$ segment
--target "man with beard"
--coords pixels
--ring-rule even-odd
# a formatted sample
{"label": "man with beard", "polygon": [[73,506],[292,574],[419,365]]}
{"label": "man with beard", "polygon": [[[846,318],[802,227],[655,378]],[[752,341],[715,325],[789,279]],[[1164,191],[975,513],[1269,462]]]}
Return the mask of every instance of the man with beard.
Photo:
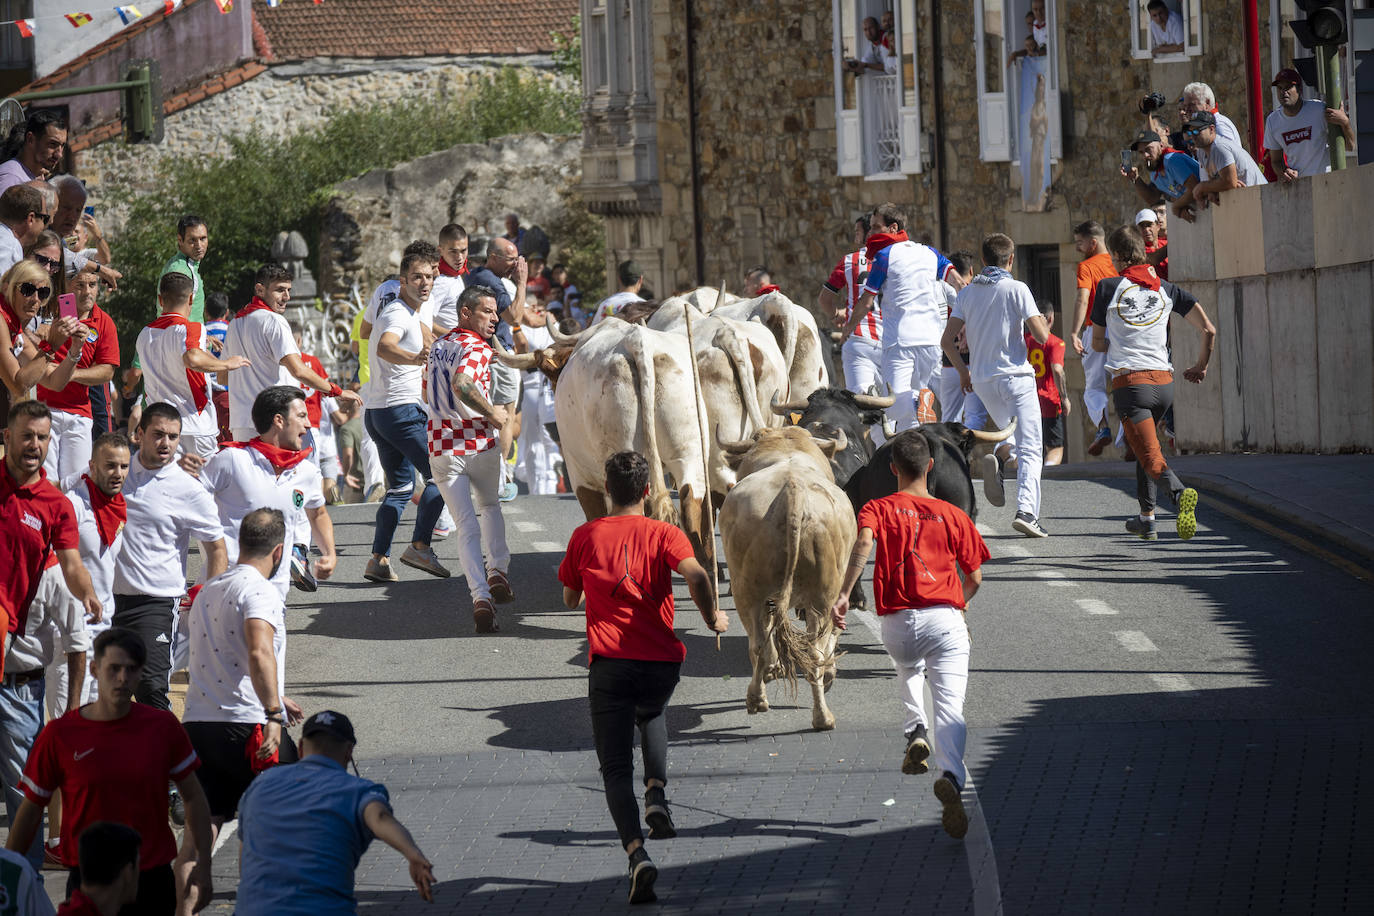
{"label": "man with beard", "polygon": [[1141,154],[1149,173],[1148,181],[1137,169],[1123,170],[1123,175],[1132,181],[1138,194],[1148,207],[1162,200],[1174,201],[1184,194],[1189,178],[1196,181],[1200,175],[1199,162],[1188,155],[1168,147],[1159,134],[1152,130],[1142,130],[1136,135],[1129,148]]}

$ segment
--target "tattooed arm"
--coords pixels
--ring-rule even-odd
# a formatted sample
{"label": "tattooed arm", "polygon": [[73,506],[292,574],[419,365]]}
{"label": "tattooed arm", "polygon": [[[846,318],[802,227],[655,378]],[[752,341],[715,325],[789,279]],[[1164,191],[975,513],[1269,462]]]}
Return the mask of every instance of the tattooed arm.
{"label": "tattooed arm", "polygon": [[492,405],[486,395],[472,378],[461,372],[455,372],[452,382],[453,391],[464,404],[489,420],[498,429],[504,426],[508,418],[505,407]]}

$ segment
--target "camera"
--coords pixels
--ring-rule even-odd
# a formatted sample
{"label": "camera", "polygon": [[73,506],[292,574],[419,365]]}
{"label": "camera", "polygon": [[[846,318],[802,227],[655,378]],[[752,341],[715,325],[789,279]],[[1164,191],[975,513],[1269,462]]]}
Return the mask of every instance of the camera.
{"label": "camera", "polygon": [[1139,101],[1138,106],[1142,114],[1149,114],[1159,109],[1167,104],[1167,99],[1163,93],[1156,91],[1146,96]]}

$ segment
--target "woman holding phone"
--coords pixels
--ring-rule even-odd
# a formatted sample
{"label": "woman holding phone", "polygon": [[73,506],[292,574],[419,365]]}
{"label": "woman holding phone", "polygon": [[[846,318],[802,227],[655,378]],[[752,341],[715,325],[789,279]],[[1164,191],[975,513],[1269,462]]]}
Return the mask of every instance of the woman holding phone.
{"label": "woman holding phone", "polygon": [[22,260],[13,265],[0,279],[0,351],[0,379],[4,384],[0,392],[0,412],[7,416],[11,402],[27,398],[34,384],[41,383],[48,387],[62,389],[70,382],[79,357],[83,351],[81,347],[59,356],[59,350],[74,334],[84,342],[88,329],[76,318],[64,317],[50,324],[44,338],[30,329],[41,308],[52,297],[52,281],[46,269],[33,260]]}

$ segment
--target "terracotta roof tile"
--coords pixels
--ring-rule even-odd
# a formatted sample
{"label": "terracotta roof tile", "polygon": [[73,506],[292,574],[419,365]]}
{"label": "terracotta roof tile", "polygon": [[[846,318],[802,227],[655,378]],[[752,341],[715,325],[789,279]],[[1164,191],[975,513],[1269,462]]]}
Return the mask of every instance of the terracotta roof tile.
{"label": "terracotta roof tile", "polygon": [[569,31],[579,7],[578,0],[400,0],[379,5],[375,0],[328,0],[320,5],[303,0],[292,0],[270,9],[263,0],[253,0],[253,13],[264,32],[274,60],[283,61],[318,57],[394,57],[546,53],[555,48],[549,33]]}

